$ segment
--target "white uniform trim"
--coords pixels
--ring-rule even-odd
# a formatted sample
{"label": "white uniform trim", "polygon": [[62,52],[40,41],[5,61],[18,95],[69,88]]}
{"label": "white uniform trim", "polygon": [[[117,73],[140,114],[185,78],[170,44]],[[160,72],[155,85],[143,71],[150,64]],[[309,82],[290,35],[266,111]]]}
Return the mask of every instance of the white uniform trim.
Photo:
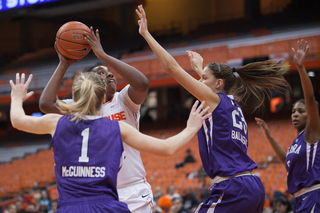
{"label": "white uniform trim", "polygon": [[320,184],[316,184],[309,187],[306,187],[301,189],[295,193],[294,194],[295,197],[298,197],[304,194],[315,190],[320,189]]}
{"label": "white uniform trim", "polygon": [[314,144],[313,157],[312,162],[312,166],[313,168],[315,158],[316,156],[317,150],[318,142]]}
{"label": "white uniform trim", "polygon": [[[208,210],[207,209],[207,213],[214,213],[215,209],[217,205],[217,204],[221,203],[222,199],[224,195],[223,193],[219,198],[217,202],[216,203],[212,203]],[[203,204],[202,202],[195,211],[194,213],[198,213],[201,208],[201,207]]]}
{"label": "white uniform trim", "polygon": [[315,208],[316,204],[315,203],[313,207],[310,212],[310,213],[314,213]]}
{"label": "white uniform trim", "polygon": [[213,183],[212,185],[216,184],[214,183],[219,183],[223,181],[228,180],[228,179],[242,176],[256,176],[251,172],[253,171],[247,171],[239,173],[238,173],[233,176],[223,177],[217,176],[213,179]]}
{"label": "white uniform trim", "polygon": [[[208,134],[208,129],[206,123],[206,121],[203,121],[203,126],[206,138],[207,147],[208,151],[209,154],[210,152],[210,148],[213,144],[212,143],[211,131]],[[211,129],[212,130],[213,123],[212,121],[212,117],[208,118],[208,119],[210,127],[210,131]],[[209,141],[211,141],[211,144],[209,144]]]}
{"label": "white uniform trim", "polygon": [[307,157],[306,161],[307,161],[306,171],[308,171],[309,167],[309,162],[311,150],[311,146],[313,145],[314,147],[312,155],[312,163],[311,167],[313,167],[315,158],[316,157],[318,142],[313,144],[311,144],[307,142],[306,143],[306,159]]}

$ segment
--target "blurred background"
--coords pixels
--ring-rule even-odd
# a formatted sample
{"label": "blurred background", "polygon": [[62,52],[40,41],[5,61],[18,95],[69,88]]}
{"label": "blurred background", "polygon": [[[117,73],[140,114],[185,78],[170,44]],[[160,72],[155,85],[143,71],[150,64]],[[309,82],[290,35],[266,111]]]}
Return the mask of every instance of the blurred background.
{"label": "blurred background", "polygon": [[[34,135],[22,132],[12,128],[9,117],[10,103],[10,88],[8,81],[15,78],[15,72],[33,74],[34,78],[29,89],[35,91],[35,95],[24,103],[24,109],[28,115],[41,116],[37,101],[59,62],[54,46],[55,36],[60,26],[69,21],[79,21],[100,31],[101,42],[105,52],[134,66],[147,76],[150,82],[149,94],[141,109],[140,131],[150,135],[163,138],[171,136],[184,128],[191,106],[195,99],[164,71],[145,41],[138,33],[137,17],[135,11],[137,5],[142,4],[146,11],[149,30],[161,45],[165,47],[185,70],[198,79],[196,73],[192,71],[185,50],[194,50],[203,56],[205,65],[211,62],[227,63],[234,68],[252,62],[270,59],[281,60],[288,65],[286,77],[292,89],[281,95],[272,90],[272,99],[265,102],[265,108],[253,111],[254,99],[249,99],[247,103],[241,103],[249,127],[249,156],[260,166],[255,172],[261,179],[271,200],[279,194],[291,198],[286,191],[286,171],[277,158],[254,121],[254,117],[260,117],[266,120],[272,133],[286,150],[296,135],[290,119],[292,104],[303,97],[299,75],[291,59],[291,48],[296,46],[297,40],[302,38],[308,41],[310,47],[305,64],[314,88],[316,100],[320,102],[320,1],[305,0],[186,0],[43,0],[0,0],[0,166],[0,206],[4,208],[22,198],[25,209],[28,202],[39,203],[37,199],[43,190],[47,192],[51,200],[57,199],[52,153],[49,135]],[[204,194],[210,187],[210,179],[202,172],[196,137],[190,144],[173,157],[163,158],[141,153],[142,159],[146,168],[148,181],[152,186],[167,194],[167,187],[174,186],[176,192],[184,196],[191,192],[198,202],[203,198]],[[91,51],[86,57],[69,68],[60,86],[59,98],[63,98],[71,89],[73,75],[78,71],[82,71],[91,66],[103,63]],[[118,91],[127,84],[118,74],[114,72],[118,82]],[[185,157],[191,153],[196,162],[183,164]]]}

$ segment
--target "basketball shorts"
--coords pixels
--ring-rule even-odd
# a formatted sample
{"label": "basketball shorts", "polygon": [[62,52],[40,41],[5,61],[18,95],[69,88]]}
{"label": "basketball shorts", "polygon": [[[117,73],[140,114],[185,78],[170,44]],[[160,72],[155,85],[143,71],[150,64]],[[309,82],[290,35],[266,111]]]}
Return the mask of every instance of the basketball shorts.
{"label": "basketball shorts", "polygon": [[320,189],[318,189],[304,194],[300,196],[295,198],[295,208],[294,212],[297,213],[316,213],[320,212]]}
{"label": "basketball shorts", "polygon": [[57,213],[113,213],[117,212],[130,213],[130,212],[126,204],[117,200],[110,198],[111,197],[106,195],[102,195],[100,196],[96,196],[77,198],[70,198],[66,200],[64,200],[58,199],[58,206]]}
{"label": "basketball shorts", "polygon": [[198,207],[195,211],[195,213],[234,213],[262,213],[264,205],[265,199],[265,191],[263,186],[259,178],[255,175],[251,176],[247,175],[248,176],[243,176],[231,178],[215,184],[211,187],[210,192],[209,198],[198,206]]}
{"label": "basketball shorts", "polygon": [[133,213],[152,213],[152,209],[153,195],[151,188],[151,186],[146,182],[142,182],[144,183],[140,183],[121,188],[118,188],[118,192],[119,200],[126,203],[128,206],[129,210]]}

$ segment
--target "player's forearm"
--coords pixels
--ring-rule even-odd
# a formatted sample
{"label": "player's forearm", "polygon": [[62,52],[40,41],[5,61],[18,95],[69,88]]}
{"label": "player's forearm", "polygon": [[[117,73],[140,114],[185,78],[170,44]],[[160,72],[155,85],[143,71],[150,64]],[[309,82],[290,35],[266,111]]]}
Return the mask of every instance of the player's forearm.
{"label": "player's forearm", "polygon": [[312,85],[312,83],[310,79],[304,66],[298,66],[296,65],[297,68],[300,76],[302,87],[304,93],[305,101],[310,101],[307,99],[314,99],[314,91]]}
{"label": "player's forearm", "polygon": [[102,54],[100,58],[101,60],[105,62],[107,66],[113,69],[123,77],[130,85],[136,89],[144,90],[148,90],[149,88],[149,82],[146,76],[140,72],[140,71],[126,63],[107,54]]}
{"label": "player's forearm", "polygon": [[200,76],[198,77],[202,77],[202,74],[203,70],[198,68],[193,70],[197,72],[196,73]]}
{"label": "player's forearm", "polygon": [[65,73],[69,66],[70,65],[59,63],[58,67],[57,68],[47,84],[43,91],[39,101],[39,107],[42,112],[47,113],[57,112],[57,110],[55,107],[56,97],[58,93],[61,80],[62,80]]}
{"label": "player's forearm", "polygon": [[274,151],[278,157],[281,162],[281,163],[285,164],[286,154],[286,152],[273,137],[271,135],[267,137],[268,140]]}
{"label": "player's forearm", "polygon": [[297,67],[299,73],[303,91],[305,100],[305,104],[306,110],[309,116],[308,117],[306,128],[305,137],[306,140],[311,143],[318,141],[319,135],[319,127],[320,129],[319,118],[318,108],[317,106],[312,83],[310,79],[304,66],[303,65],[301,66],[297,66]]}
{"label": "player's forearm", "polygon": [[183,131],[178,134],[167,139],[165,141],[166,147],[167,145],[165,152],[166,150],[167,155],[171,156],[172,155],[176,153],[178,151],[182,149],[185,145],[189,143],[191,139],[195,136],[197,132],[194,130],[190,128],[185,128]]}
{"label": "player's forearm", "polygon": [[180,66],[174,58],[157,42],[148,31],[142,35],[145,39],[150,47],[157,57],[165,70],[167,72],[171,75],[176,70],[175,68]]}
{"label": "player's forearm", "polygon": [[17,129],[21,130],[21,128],[24,122],[23,123],[23,118],[26,116],[22,106],[23,100],[19,98],[13,98],[15,97],[11,98],[10,115],[10,119],[13,127]]}

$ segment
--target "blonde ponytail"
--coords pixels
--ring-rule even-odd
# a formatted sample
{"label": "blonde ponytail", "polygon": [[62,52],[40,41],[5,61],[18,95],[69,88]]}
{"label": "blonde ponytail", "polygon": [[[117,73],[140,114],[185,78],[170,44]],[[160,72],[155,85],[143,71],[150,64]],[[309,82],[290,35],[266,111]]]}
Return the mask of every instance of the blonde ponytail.
{"label": "blonde ponytail", "polygon": [[75,117],[71,119],[78,121],[83,118],[87,115],[98,115],[100,109],[106,92],[106,87],[105,83],[99,75],[95,73],[89,72],[91,73],[81,73],[79,77],[74,81],[72,88],[72,93],[73,103],[70,105],[65,104],[63,101],[57,100],[58,104],[57,108],[58,107],[62,114],[71,114]]}

